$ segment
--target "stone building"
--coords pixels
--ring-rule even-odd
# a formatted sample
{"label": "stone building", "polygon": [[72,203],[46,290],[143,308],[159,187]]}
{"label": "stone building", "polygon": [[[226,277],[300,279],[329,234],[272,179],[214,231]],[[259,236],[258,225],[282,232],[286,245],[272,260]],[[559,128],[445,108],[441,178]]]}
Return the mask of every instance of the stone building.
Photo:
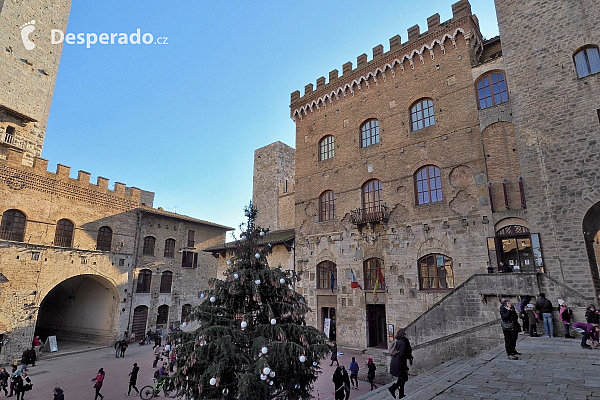
{"label": "stone building", "polygon": [[[50,44],[49,29],[65,29],[71,1],[53,1],[52,7],[42,6],[41,2],[0,2],[0,41],[3,49],[0,68],[3,89],[0,98],[0,365],[20,356],[34,336],[56,335],[59,343],[69,340],[106,344],[128,331],[141,338],[148,329],[177,327],[200,301],[200,293],[208,287],[208,280],[216,275],[216,261],[201,249],[224,242],[226,232],[231,228],[153,207],[154,194],[116,182],[110,189],[108,179],[99,176],[95,184],[90,182],[90,172],[78,171],[76,180],[70,177],[70,167],[58,164],[56,172],[47,171],[48,161],[40,157],[45,136],[45,129],[62,46]],[[26,50],[21,39],[20,26],[29,20],[28,28],[35,27],[28,37],[36,46]]]}

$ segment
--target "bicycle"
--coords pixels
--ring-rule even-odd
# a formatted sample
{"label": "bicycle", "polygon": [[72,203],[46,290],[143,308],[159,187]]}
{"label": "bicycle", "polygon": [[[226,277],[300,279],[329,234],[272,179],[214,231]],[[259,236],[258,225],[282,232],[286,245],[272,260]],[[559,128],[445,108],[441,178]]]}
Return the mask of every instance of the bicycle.
{"label": "bicycle", "polygon": [[174,398],[177,396],[177,392],[172,392],[167,388],[168,380],[164,378],[162,381],[158,382],[156,378],[153,377],[154,385],[148,385],[143,387],[140,391],[140,398],[144,400],[149,400],[155,397],[158,397],[161,391],[163,391],[165,396],[169,398]]}

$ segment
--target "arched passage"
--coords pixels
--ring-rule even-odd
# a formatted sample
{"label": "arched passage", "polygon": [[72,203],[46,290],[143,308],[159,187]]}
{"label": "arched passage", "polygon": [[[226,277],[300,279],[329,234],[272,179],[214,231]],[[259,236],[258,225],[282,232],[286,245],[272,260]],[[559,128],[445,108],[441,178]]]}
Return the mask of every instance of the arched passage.
{"label": "arched passage", "polygon": [[41,303],[37,320],[35,334],[40,336],[43,341],[48,336],[55,335],[59,341],[76,341],[98,343],[110,343],[114,335],[115,316],[118,311],[118,295],[115,286],[104,278],[93,275],[79,275],[61,282],[46,295]]}
{"label": "arched passage", "polygon": [[584,217],[582,226],[588,259],[589,259],[591,275],[593,280],[596,293],[600,293],[600,277],[599,266],[598,264],[600,260],[600,202],[598,202],[588,210]]}

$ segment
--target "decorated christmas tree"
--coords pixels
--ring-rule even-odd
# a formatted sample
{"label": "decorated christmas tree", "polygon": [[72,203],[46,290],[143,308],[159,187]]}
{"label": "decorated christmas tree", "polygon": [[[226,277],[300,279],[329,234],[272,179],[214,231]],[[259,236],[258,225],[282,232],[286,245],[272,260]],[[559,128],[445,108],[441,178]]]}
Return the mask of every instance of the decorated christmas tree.
{"label": "decorated christmas tree", "polygon": [[305,314],[310,310],[303,296],[293,289],[297,277],[293,271],[284,271],[280,268],[270,268],[267,262],[267,256],[272,250],[271,245],[259,246],[258,241],[268,242],[269,232],[255,225],[256,208],[251,205],[246,209],[247,223],[241,225],[242,232],[235,244],[234,254],[227,262],[229,267],[224,278],[211,281],[211,290],[202,294],[204,301],[194,311],[191,318],[197,320],[199,328],[192,332],[178,332],[175,337],[183,342],[177,348],[177,372],[172,376],[170,384],[181,394],[196,399],[310,399],[312,386],[320,371],[319,362],[331,350],[325,335],[305,323]]}

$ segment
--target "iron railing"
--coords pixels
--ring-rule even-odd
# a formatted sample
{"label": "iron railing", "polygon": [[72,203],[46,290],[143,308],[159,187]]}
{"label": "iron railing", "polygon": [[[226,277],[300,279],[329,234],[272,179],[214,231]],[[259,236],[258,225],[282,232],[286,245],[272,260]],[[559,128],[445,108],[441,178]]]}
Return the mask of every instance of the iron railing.
{"label": "iron railing", "polygon": [[55,237],[54,242],[54,246],[61,247],[65,247],[69,248],[72,247],[72,237]]}
{"label": "iron railing", "polygon": [[364,208],[359,208],[355,210],[351,211],[351,219],[353,223],[357,225],[361,224],[381,222],[387,222],[389,219],[389,212],[387,207],[384,203],[379,205],[377,205]]}
{"label": "iron railing", "polygon": [[0,240],[6,240],[22,242],[24,239],[24,232],[16,232],[12,230],[0,230]]}

